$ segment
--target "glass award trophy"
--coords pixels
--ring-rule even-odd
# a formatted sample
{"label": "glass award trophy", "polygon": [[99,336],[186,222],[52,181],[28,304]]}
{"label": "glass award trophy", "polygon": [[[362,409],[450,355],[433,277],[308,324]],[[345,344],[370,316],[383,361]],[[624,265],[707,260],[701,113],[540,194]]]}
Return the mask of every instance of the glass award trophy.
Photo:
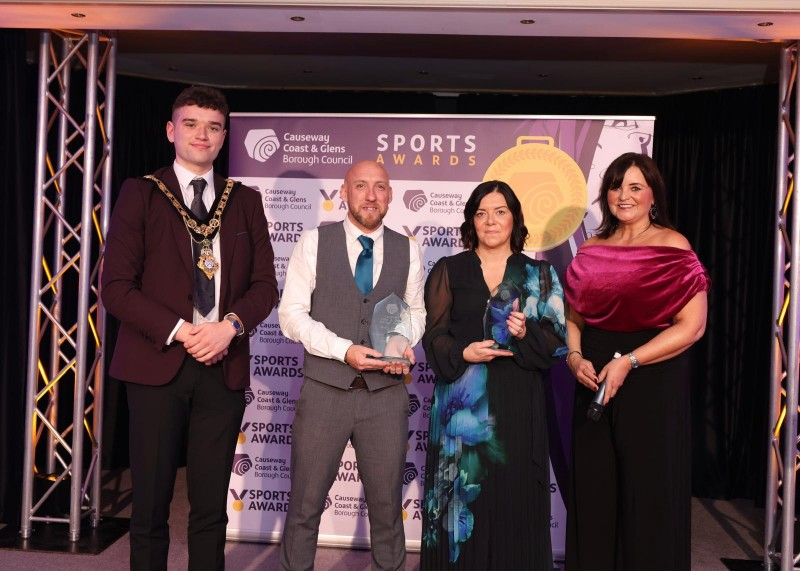
{"label": "glass award trophy", "polygon": [[504,281],[492,291],[490,299],[488,300],[483,322],[484,326],[484,340],[491,339],[495,341],[491,348],[496,349],[512,349],[512,336],[506,323],[511,312],[519,310],[520,291],[513,283]]}
{"label": "glass award trophy", "polygon": [[410,346],[411,328],[411,316],[409,306],[395,294],[391,294],[375,305],[369,331],[372,348],[384,354],[378,359],[389,362],[411,363],[408,359],[403,356],[406,350]]}

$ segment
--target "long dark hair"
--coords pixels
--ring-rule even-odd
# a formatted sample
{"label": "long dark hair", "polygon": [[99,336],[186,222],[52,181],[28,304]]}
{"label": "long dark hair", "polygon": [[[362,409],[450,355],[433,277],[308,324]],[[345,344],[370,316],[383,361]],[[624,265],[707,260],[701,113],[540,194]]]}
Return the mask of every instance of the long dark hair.
{"label": "long dark hair", "polygon": [[521,253],[528,235],[528,231],[524,223],[524,217],[522,211],[521,204],[510,186],[504,182],[495,180],[481,183],[473,190],[464,208],[464,221],[460,228],[462,245],[465,249],[474,250],[478,247],[478,240],[474,224],[474,218],[482,200],[487,195],[494,192],[502,194],[513,217],[513,226],[510,240],[512,253]]}
{"label": "long dark hair", "polygon": [[630,152],[619,156],[608,166],[603,177],[599,196],[596,200],[600,205],[602,220],[595,236],[606,239],[613,235],[619,225],[619,220],[611,213],[607,200],[609,190],[619,188],[622,184],[624,176],[628,169],[634,166],[639,168],[652,192],[656,211],[656,215],[652,222],[657,225],[671,229],[675,229],[668,217],[665,184],[662,176],[655,162],[647,155]]}

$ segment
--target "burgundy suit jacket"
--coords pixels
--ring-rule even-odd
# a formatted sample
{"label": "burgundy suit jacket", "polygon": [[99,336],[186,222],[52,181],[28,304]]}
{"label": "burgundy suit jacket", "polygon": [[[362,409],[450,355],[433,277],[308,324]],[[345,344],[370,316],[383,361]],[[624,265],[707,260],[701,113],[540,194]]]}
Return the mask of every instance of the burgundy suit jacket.
{"label": "burgundy suit jacket", "polygon": [[[106,242],[101,280],[101,299],[107,311],[121,322],[110,370],[111,376],[124,381],[149,385],[164,385],[175,376],[187,354],[182,344],[175,341],[167,346],[166,341],[180,318],[192,323],[193,307],[193,261],[188,231],[176,210],[152,181],[144,179],[127,179],[123,185],[112,216]],[[240,185],[234,191],[223,214],[220,231],[221,269],[216,275],[220,282],[219,315],[234,312],[242,321],[245,332],[249,332],[267,317],[278,301],[277,283],[274,268],[274,257],[260,195],[253,189]],[[223,362],[225,384],[233,390],[250,386],[249,335],[235,337]],[[153,173],[182,201],[180,187],[172,166]],[[225,188],[225,178],[215,175],[215,189],[218,194]]]}

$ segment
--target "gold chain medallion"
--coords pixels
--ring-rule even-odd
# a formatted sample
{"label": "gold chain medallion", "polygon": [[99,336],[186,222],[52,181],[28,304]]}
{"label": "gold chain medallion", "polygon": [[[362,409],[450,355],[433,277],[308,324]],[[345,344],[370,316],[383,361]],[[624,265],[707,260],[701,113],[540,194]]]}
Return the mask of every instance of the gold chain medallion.
{"label": "gold chain medallion", "polygon": [[[221,196],[213,216],[207,224],[199,224],[191,218],[180,202],[171,192],[162,181],[150,174],[144,177],[154,182],[164,195],[176,209],[183,221],[192,240],[201,245],[200,253],[196,266],[211,280],[219,267],[219,263],[214,256],[211,245],[211,241],[221,227],[221,218],[227,204],[235,182],[231,179],[227,179],[225,188]],[[198,235],[200,239],[194,238],[193,233]]]}
{"label": "gold chain medallion", "polygon": [[212,279],[219,266],[218,262],[213,255],[213,251],[208,240],[203,240],[198,261],[197,266],[206,276],[209,280]]}

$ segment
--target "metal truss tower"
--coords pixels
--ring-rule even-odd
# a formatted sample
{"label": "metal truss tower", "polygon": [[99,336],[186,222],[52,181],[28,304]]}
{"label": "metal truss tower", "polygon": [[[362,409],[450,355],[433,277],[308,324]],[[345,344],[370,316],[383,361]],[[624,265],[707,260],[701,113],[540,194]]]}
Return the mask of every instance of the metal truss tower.
{"label": "metal truss tower", "polygon": [[[99,279],[104,239],[109,220],[116,47],[115,39],[96,32],[43,31],[39,38],[38,111],[36,139],[35,194],[29,322],[25,440],[21,536],[29,539],[34,522],[69,523],[69,541],[78,541],[82,520],[87,517],[93,527],[100,522],[100,475],[105,315],[99,300]],[[85,91],[72,83],[73,75],[82,79],[85,71]],[[70,92],[81,94],[71,102]]]}
{"label": "metal truss tower", "polygon": [[798,41],[782,47],[780,64],[777,169],[774,257],[773,316],[773,340],[771,354],[770,430],[765,523],[764,569],[786,571],[797,569],[800,547],[795,541],[795,497],[800,456],[798,448],[798,336],[800,302],[800,201],[797,196],[796,184],[800,177],[800,162],[797,157],[799,146],[796,136],[800,130],[800,77],[798,73]]}

